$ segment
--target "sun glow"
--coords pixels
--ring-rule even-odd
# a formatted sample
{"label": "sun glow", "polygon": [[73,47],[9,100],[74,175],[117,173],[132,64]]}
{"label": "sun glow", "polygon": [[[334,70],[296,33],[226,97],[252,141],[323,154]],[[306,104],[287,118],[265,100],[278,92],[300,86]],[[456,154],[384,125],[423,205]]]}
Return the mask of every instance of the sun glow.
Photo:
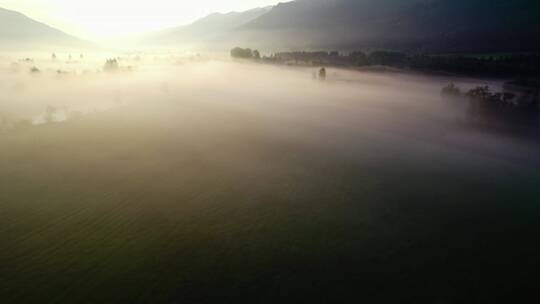
{"label": "sun glow", "polygon": [[153,31],[189,23],[210,13],[247,10],[252,8],[276,4],[280,0],[90,0],[0,0],[0,7],[19,11],[35,19],[74,35],[89,39],[99,39],[144,32]]}

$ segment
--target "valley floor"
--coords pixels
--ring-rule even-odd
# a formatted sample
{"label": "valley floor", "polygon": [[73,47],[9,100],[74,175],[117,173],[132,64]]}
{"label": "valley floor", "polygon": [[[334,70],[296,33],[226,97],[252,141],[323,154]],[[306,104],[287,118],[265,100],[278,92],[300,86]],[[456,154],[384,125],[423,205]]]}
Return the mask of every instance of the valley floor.
{"label": "valley floor", "polygon": [[[227,63],[214,63],[197,67],[181,66],[164,78],[155,77],[148,88],[129,75],[128,87],[118,92],[125,104],[61,123],[52,123],[0,134],[0,303],[236,303],[242,301],[257,303],[302,302],[327,303],[351,302],[404,303],[491,303],[502,300],[519,302],[536,293],[540,251],[540,206],[538,142],[456,126],[456,117],[438,112],[440,83],[444,81],[371,74],[349,76],[348,71],[330,71],[341,77],[356,77],[349,82],[325,83],[313,82],[305,71]],[[71,94],[83,98],[109,88],[97,85]]]}

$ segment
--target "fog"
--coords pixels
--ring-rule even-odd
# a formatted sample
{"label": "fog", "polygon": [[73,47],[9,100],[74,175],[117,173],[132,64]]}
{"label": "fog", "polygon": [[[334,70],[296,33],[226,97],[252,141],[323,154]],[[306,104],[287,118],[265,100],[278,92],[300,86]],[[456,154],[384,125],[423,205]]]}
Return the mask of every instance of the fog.
{"label": "fog", "polygon": [[[65,123],[68,129],[70,121],[100,116],[101,112],[107,112],[106,118],[114,124],[115,118],[132,120],[134,127],[140,119],[158,128],[166,119],[179,120],[188,118],[193,122],[176,125],[185,128],[180,132],[192,132],[194,136],[203,129],[222,128],[234,128],[253,133],[252,127],[261,127],[259,136],[293,137],[297,141],[310,140],[330,145],[337,135],[353,143],[369,146],[385,137],[389,149],[399,149],[400,145],[421,147],[428,145],[443,149],[455,149],[485,157],[494,157],[514,161],[536,161],[537,144],[534,140],[517,133],[508,133],[472,126],[466,119],[466,104],[449,105],[442,100],[440,93],[442,87],[451,82],[465,89],[486,84],[497,90],[503,83],[499,81],[419,74],[385,69],[349,70],[329,68],[327,81],[316,80],[317,68],[276,66],[240,61],[232,61],[225,57],[190,54],[71,54],[65,53],[56,55],[38,54],[23,56],[10,54],[0,57],[0,113],[3,120],[2,133],[16,135],[49,123]],[[117,58],[118,66],[112,71],[103,66],[108,58]],[[216,124],[214,120],[223,118],[227,116],[226,125]],[[32,125],[30,129],[18,130],[17,126]],[[199,120],[209,122],[203,125]]]}
{"label": "fog", "polygon": [[326,80],[317,78],[318,67],[277,66],[201,54],[161,54],[55,54],[3,55],[0,60],[0,257],[0,296],[6,303],[41,303],[45,294],[56,302],[79,303],[139,302],[160,303],[238,302],[249,298],[253,302],[274,303],[320,299],[343,303],[361,294],[374,302],[468,302],[471,290],[498,298],[492,287],[527,281],[519,269],[529,269],[539,260],[535,244],[538,228],[538,141],[528,132],[475,124],[467,116],[467,102],[443,100],[440,89],[452,81],[464,90],[479,85],[502,86],[500,81],[431,75],[378,68],[351,70],[328,68]]}

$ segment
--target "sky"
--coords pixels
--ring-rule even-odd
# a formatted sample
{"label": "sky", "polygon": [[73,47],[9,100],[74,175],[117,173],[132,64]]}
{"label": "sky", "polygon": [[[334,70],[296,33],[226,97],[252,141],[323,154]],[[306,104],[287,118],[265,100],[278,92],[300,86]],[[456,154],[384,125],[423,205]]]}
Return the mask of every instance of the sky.
{"label": "sky", "polygon": [[21,12],[29,17],[81,38],[90,39],[105,39],[111,37],[158,30],[170,27],[186,24],[211,13],[218,12],[242,11],[254,8],[277,4],[281,0],[0,0],[0,7]]}

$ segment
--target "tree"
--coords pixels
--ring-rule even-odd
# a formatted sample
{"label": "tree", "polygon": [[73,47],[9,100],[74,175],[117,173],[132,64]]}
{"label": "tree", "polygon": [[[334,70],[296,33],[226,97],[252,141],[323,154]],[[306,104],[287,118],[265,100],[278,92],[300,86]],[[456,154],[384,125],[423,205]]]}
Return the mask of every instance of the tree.
{"label": "tree", "polygon": [[490,97],[491,95],[490,90],[488,86],[479,86],[475,88],[470,90],[467,94],[471,99],[479,101],[487,101]]}
{"label": "tree", "polygon": [[107,71],[114,71],[118,69],[119,68],[119,64],[117,59],[108,59],[105,64],[104,66],[104,70]]}
{"label": "tree", "polygon": [[258,50],[254,50],[252,53],[252,57],[257,60],[259,60],[261,58],[260,54]]}
{"label": "tree", "polygon": [[[252,50],[248,48],[244,49],[239,47],[236,47],[232,49],[230,53],[233,58],[249,59],[254,57],[253,51]],[[259,56],[260,58],[260,53]]]}
{"label": "tree", "polygon": [[326,70],[323,66],[319,71],[319,79],[321,80],[325,80],[326,78],[327,72],[326,74]]}
{"label": "tree", "polygon": [[461,96],[461,91],[459,87],[457,87],[453,82],[451,83],[442,89],[441,94],[444,97],[457,97]]}

